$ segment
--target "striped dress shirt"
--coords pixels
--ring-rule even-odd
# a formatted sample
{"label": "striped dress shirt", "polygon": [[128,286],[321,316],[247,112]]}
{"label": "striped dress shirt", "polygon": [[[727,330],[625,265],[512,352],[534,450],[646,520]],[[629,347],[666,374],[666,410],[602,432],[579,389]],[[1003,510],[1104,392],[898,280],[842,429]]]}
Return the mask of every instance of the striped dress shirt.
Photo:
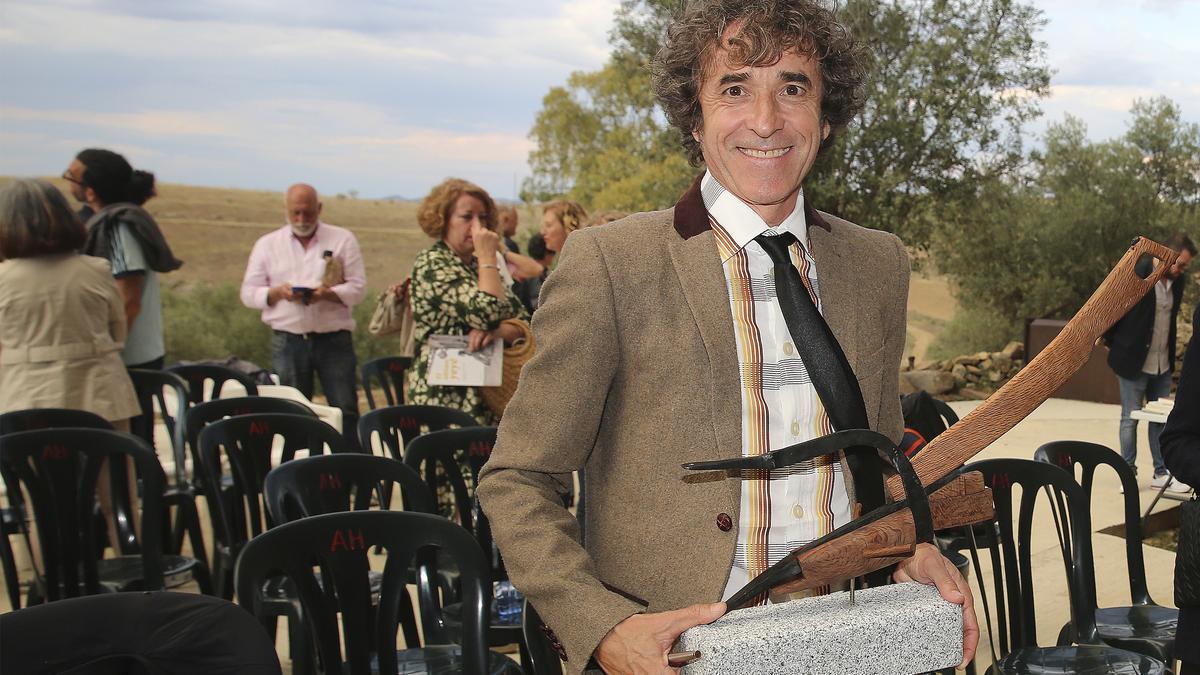
{"label": "striped dress shirt", "polygon": [[[749,207],[706,172],[701,186],[728,288],[740,371],[743,457],[759,455],[831,433],[833,429],[792,340],[776,298],[771,258],[754,240],[757,235],[790,232],[798,240],[790,248],[792,259],[820,311],[816,264],[808,249],[802,194],[792,214],[772,229]],[[803,544],[823,536],[850,520],[851,508],[840,461],[833,457],[824,457],[743,480],[734,564],[723,598],[728,598],[753,578]]]}

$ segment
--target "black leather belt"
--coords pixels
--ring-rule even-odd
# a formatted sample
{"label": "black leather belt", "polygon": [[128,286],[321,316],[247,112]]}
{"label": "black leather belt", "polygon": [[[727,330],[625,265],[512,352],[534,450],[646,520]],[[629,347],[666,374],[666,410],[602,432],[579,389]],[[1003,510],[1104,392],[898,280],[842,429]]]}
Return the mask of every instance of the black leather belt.
{"label": "black leather belt", "polygon": [[338,335],[343,333],[347,333],[350,331],[343,330],[328,332],[319,332],[295,333],[279,330],[273,330],[274,334],[296,337],[306,340],[311,340],[325,338]]}

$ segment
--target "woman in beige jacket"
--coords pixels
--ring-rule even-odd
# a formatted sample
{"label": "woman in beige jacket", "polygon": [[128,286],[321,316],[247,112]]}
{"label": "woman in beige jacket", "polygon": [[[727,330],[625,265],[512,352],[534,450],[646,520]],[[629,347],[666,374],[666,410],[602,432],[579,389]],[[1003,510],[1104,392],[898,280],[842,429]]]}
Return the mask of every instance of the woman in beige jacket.
{"label": "woman in beige jacket", "polygon": [[45,181],[17,179],[0,190],[0,413],[31,408],[69,408],[90,411],[125,429],[127,420],[141,412],[130,378],[121,362],[120,351],[127,332],[123,306],[106,261],[77,253],[87,234],[60,191]]}

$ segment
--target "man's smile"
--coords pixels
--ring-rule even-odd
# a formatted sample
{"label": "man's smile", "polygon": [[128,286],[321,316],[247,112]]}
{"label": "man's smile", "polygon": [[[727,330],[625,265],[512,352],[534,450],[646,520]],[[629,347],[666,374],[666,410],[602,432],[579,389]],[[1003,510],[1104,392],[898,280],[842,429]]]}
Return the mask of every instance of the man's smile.
{"label": "man's smile", "polygon": [[759,159],[769,159],[781,157],[791,151],[792,145],[780,148],[763,150],[759,149],[743,147],[738,147],[738,150],[743,154],[749,157]]}

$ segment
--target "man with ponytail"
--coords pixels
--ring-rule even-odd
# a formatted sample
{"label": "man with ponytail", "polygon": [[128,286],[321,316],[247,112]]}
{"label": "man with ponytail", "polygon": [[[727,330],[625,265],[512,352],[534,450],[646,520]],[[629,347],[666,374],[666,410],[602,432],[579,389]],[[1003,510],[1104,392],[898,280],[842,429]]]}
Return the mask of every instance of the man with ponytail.
{"label": "man with ponytail", "polygon": [[121,357],[127,367],[161,369],[165,355],[160,290],[157,274],[174,271],[184,264],[175,257],[153,217],[140,206],[155,193],[154,177],[151,173],[134,170],[122,155],[106,149],[85,149],[78,154],[63,175],[70,185],[72,195],[95,212],[86,223],[88,232],[82,253],[108,259],[124,303],[129,332]]}

